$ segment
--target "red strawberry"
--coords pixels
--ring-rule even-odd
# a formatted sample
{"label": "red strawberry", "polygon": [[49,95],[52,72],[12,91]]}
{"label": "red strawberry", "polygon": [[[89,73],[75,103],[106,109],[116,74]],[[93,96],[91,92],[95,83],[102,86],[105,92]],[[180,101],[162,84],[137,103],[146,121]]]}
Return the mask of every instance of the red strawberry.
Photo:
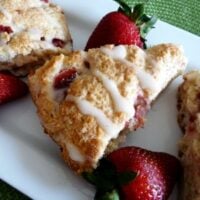
{"label": "red strawberry", "polygon": [[120,4],[119,10],[114,12],[109,13],[103,17],[89,38],[89,39],[85,48],[87,50],[91,48],[96,48],[102,46],[106,44],[113,44],[117,45],[121,44],[132,45],[136,45],[140,47],[145,47],[144,43],[146,35],[153,26],[156,21],[156,17],[149,17],[143,13],[144,9],[144,4],[139,4],[132,8],[129,7],[124,1],[120,0],[114,0]]}
{"label": "red strawberry", "polygon": [[123,199],[130,200],[134,199],[135,200],[145,199],[152,200],[159,200],[168,198],[172,190],[177,178],[179,172],[180,166],[179,161],[174,157],[170,155],[165,153],[161,153],[153,152],[140,148],[132,147],[127,147],[116,151],[110,154],[108,158],[115,166],[118,172],[130,171],[134,171],[138,174],[135,180],[126,185],[122,186]]}
{"label": "red strawberry", "polygon": [[77,74],[77,72],[75,68],[69,68],[71,69],[66,69],[61,71],[56,77],[54,81],[54,87],[55,89],[59,89],[63,88],[68,87],[71,82],[76,78]]}
{"label": "red strawberry", "polygon": [[16,77],[12,75],[7,73],[1,72],[0,75],[0,104],[2,104],[19,98],[23,96],[28,93],[28,88],[26,84],[22,81]]}
{"label": "red strawberry", "polygon": [[[118,199],[127,200],[164,200],[168,199],[177,180],[181,169],[180,164],[178,159],[173,156],[166,153],[154,152],[146,150],[141,148],[135,147],[124,147],[113,152],[107,156],[107,162],[110,161],[110,167],[104,160],[99,166],[92,174],[92,176],[84,175],[86,178],[88,180],[97,187],[97,192],[95,198],[97,200],[103,199],[105,197],[112,197],[113,195],[118,196]],[[110,200],[114,200],[117,198],[107,198]],[[103,185],[104,183],[105,187],[99,186],[99,184]]]}

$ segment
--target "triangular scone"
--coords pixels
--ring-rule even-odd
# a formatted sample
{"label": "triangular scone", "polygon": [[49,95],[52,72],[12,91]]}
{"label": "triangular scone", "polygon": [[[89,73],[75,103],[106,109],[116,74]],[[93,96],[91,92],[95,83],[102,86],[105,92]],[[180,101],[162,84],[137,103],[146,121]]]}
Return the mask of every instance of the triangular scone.
{"label": "triangular scone", "polygon": [[[117,148],[119,142],[124,138],[125,132],[135,129],[142,126],[144,121],[144,116],[148,109],[151,103],[173,78],[182,73],[186,65],[186,60],[180,47],[172,44],[163,44],[151,48],[145,51],[135,46],[115,46],[111,45],[102,47],[97,49],[91,49],[87,52],[81,51],[72,52],[65,56],[61,55],[53,58],[42,67],[36,70],[35,73],[29,76],[29,82],[31,93],[46,133],[50,135],[60,147],[63,157],[73,170],[79,173],[83,171],[87,171],[95,167],[105,152],[109,152]],[[64,81],[67,87],[58,89],[56,82],[59,78],[60,74],[67,74],[71,73],[69,81]]]}
{"label": "triangular scone", "polygon": [[184,135],[179,144],[179,148],[181,161],[184,168],[184,175],[182,193],[182,200],[189,200],[200,199],[200,158],[200,71],[193,71],[184,75],[184,81],[179,88],[178,95],[178,121],[184,133]]}
{"label": "triangular scone", "polygon": [[47,0],[1,0],[0,3],[0,70],[8,70],[17,75],[23,76],[27,74],[36,67],[44,64],[45,60],[49,59],[53,55],[58,55],[72,50],[72,41],[71,37],[65,16],[63,10],[59,6],[54,4]]}

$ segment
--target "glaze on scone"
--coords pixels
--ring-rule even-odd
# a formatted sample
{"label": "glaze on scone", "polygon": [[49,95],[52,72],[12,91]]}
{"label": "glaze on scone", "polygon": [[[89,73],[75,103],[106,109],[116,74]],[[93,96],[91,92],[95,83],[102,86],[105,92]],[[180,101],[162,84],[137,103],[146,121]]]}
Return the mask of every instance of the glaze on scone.
{"label": "glaze on scone", "polygon": [[179,87],[178,98],[178,121],[184,133],[184,135],[179,144],[180,155],[181,159],[184,169],[183,192],[182,200],[199,200],[200,198],[200,139],[200,71],[191,71],[184,76],[184,80],[183,84]]}
{"label": "glaze on scone", "polygon": [[[99,160],[103,155],[117,148],[119,143],[123,141],[127,132],[143,126],[144,121],[144,117],[151,103],[173,78],[182,73],[186,65],[186,61],[182,49],[175,45],[171,44],[164,44],[150,48],[146,52],[135,46],[116,46],[110,45],[95,49],[91,49],[87,52],[81,51],[72,52],[65,56],[61,55],[53,58],[42,67],[29,76],[29,84],[32,96],[37,108],[41,121],[46,133],[50,135],[61,148],[62,155],[71,168],[79,173],[90,170],[96,167]],[[55,83],[60,74],[74,70],[77,72],[71,83],[67,83],[67,88],[58,89]]]}
{"label": "glaze on scone", "polygon": [[41,64],[52,55],[57,55],[71,49],[71,37],[67,25],[64,14],[62,10],[59,6],[55,5],[44,0],[0,0],[0,70],[9,70],[18,75],[24,75],[28,73],[30,69],[36,66]]}

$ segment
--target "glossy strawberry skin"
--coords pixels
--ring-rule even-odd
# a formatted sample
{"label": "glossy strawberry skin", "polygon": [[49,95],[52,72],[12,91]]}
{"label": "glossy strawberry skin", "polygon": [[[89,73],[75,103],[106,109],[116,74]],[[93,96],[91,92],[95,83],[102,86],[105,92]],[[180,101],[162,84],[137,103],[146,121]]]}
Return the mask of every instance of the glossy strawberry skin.
{"label": "glossy strawberry skin", "polygon": [[7,73],[1,72],[0,75],[0,104],[6,103],[13,100],[17,99],[27,94],[28,92],[28,88],[26,84],[22,81],[16,77],[12,75]]}
{"label": "glossy strawberry skin", "polygon": [[91,48],[97,48],[106,44],[113,44],[117,45],[121,44],[132,45],[136,45],[140,47],[143,47],[143,43],[140,36],[140,32],[138,28],[133,21],[130,20],[129,17],[122,13],[117,11],[109,13],[105,16],[104,16],[93,32],[89,39],[85,48],[87,50]]}
{"label": "glossy strawberry skin", "polygon": [[54,88],[57,89],[61,89],[69,86],[72,81],[76,78],[77,74],[77,72],[75,68],[71,68],[69,69],[65,69],[60,72],[55,78],[54,83]]}
{"label": "glossy strawberry skin", "polygon": [[108,156],[108,158],[115,166],[118,172],[131,171],[135,171],[138,175],[134,180],[127,184],[121,187],[122,199],[125,200],[165,200],[169,197],[176,182],[181,169],[179,161],[175,157],[165,153],[158,153],[149,151],[141,148],[133,147],[126,147],[115,151]]}

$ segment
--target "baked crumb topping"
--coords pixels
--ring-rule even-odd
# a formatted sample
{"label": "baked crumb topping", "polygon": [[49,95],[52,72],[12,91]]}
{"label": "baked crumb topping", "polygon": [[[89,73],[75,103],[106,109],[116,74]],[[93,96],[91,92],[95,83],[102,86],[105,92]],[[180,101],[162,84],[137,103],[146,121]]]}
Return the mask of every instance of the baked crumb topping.
{"label": "baked crumb topping", "polygon": [[[179,47],[172,44],[160,45],[146,52],[134,46],[119,45],[119,46],[108,45],[97,49],[91,49],[87,52],[81,51],[77,51],[54,57],[42,67],[36,70],[35,73],[29,76],[29,82],[31,93],[46,132],[58,143],[62,150],[62,155],[68,164],[78,173],[89,170],[95,167],[104,153],[114,150],[117,146],[118,140],[122,141],[126,132],[142,126],[144,122],[144,116],[149,108],[150,104],[167,85],[171,80],[181,73],[184,69],[186,64],[186,60]],[[62,71],[64,72],[64,82],[66,82],[61,89],[55,88],[55,81]],[[157,52],[161,50],[172,57],[170,62],[163,52],[163,59],[157,59]],[[149,60],[149,54],[151,54],[151,63],[155,63],[151,67],[155,69],[150,70],[147,60]],[[69,70],[76,70],[78,75],[74,76]],[[177,53],[171,55],[171,48],[176,49]]]}

